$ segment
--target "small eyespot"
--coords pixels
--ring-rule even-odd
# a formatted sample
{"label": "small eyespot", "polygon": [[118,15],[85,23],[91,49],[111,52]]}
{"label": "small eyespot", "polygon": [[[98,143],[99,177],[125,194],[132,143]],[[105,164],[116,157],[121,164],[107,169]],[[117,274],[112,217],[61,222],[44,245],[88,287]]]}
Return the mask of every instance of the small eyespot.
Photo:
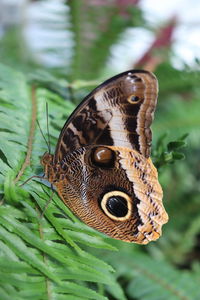
{"label": "small eyespot", "polygon": [[100,146],[98,147],[93,148],[90,155],[90,159],[93,166],[104,168],[113,168],[115,164],[115,152],[109,148],[108,147]]}
{"label": "small eyespot", "polygon": [[101,207],[104,213],[110,218],[117,221],[125,221],[129,219],[131,215],[132,209],[132,202],[130,196],[123,192],[116,190],[117,191],[112,191],[105,194],[104,195],[101,202]]}
{"label": "small eyespot", "polygon": [[136,103],[140,102],[141,98],[138,96],[134,94],[132,96],[131,94],[128,98],[128,102],[132,104],[138,104]]}

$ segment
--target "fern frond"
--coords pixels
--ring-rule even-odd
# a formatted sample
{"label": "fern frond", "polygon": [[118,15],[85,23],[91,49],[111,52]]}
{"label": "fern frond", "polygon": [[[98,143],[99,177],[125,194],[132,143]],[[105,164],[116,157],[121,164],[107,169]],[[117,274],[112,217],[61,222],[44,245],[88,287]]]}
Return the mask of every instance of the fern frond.
{"label": "fern frond", "polygon": [[[75,43],[74,48],[74,56],[72,64],[72,72],[71,76],[73,79],[80,79],[84,78],[90,80],[94,77],[94,72],[96,78],[100,76],[106,62],[110,55],[111,47],[118,41],[125,29],[131,26],[141,24],[143,20],[142,19],[141,13],[136,3],[125,3],[121,4],[116,2],[106,2],[101,4],[76,0],[69,2],[71,13],[72,30],[74,34],[74,39]],[[126,11],[126,15],[122,13]]]}
{"label": "fern frond", "polygon": [[128,295],[128,299],[155,300],[196,300],[200,299],[199,283],[196,276],[192,272],[179,270],[174,267],[166,261],[151,257],[147,254],[137,251],[132,252],[132,249],[125,248],[124,251],[122,248],[120,254],[116,253],[114,256],[108,255],[107,259],[114,265],[120,278],[124,278],[128,283],[126,287],[126,291]]}
{"label": "fern frond", "polygon": [[[55,194],[53,200],[45,210],[46,204],[50,197],[51,190],[38,180],[30,181],[22,187],[18,185],[32,175],[37,175],[42,173],[39,158],[47,148],[36,124],[36,116],[39,121],[41,128],[46,132],[45,106],[47,101],[49,108],[50,138],[52,145],[55,145],[61,127],[74,107],[72,103],[63,101],[59,96],[43,88],[29,87],[23,75],[1,65],[0,71],[1,135],[1,158],[0,162],[1,168],[0,184],[4,203],[0,207],[0,249],[1,253],[0,262],[0,289],[4,299],[45,299],[49,298],[60,299],[94,299],[104,300],[108,298],[98,291],[98,284],[113,286],[121,292],[121,299],[126,299],[113,274],[113,269],[110,265],[86,251],[87,247],[115,250],[113,246],[108,243],[108,239],[81,223],[69,210]],[[41,212],[44,212],[44,217],[41,217]]]}
{"label": "fern frond", "polygon": [[131,296],[133,295],[139,299],[146,300],[154,299],[155,300],[169,300],[198,300],[200,297],[199,284],[188,272],[184,271],[181,272],[175,269],[164,261],[161,262],[153,260],[146,256],[137,254],[136,256],[138,260],[134,259],[132,267],[134,268],[134,278],[129,284],[127,290],[128,294]]}

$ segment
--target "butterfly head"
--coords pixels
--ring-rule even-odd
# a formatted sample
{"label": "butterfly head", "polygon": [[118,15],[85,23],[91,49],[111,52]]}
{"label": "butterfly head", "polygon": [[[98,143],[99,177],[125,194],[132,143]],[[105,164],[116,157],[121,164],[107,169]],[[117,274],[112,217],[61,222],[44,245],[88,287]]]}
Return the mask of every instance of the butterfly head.
{"label": "butterfly head", "polygon": [[44,172],[45,176],[49,181],[49,182],[54,183],[55,181],[56,174],[55,170],[55,166],[53,162],[53,160],[54,156],[51,154],[47,152],[45,152],[41,158],[41,164],[44,168]]}

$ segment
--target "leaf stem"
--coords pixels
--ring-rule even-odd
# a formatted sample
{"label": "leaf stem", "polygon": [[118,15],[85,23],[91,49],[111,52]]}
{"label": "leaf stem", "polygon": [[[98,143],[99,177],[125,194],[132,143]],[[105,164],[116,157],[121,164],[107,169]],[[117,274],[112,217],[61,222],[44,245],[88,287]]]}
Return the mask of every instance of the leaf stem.
{"label": "leaf stem", "polygon": [[37,104],[36,100],[35,91],[36,90],[35,86],[32,86],[31,93],[32,114],[31,117],[31,123],[29,136],[28,138],[27,151],[26,155],[25,160],[14,181],[15,184],[19,181],[21,176],[23,175],[24,171],[29,164],[30,166],[30,161],[31,157],[33,140],[34,136],[37,112]]}

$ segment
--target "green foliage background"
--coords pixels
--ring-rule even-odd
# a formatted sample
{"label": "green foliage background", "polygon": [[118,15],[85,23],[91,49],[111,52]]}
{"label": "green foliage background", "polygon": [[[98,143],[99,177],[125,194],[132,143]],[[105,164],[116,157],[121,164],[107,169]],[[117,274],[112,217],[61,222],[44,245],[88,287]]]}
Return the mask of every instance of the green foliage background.
{"label": "green foliage background", "polygon": [[[50,204],[45,208],[52,193],[46,182],[34,178],[22,187],[18,186],[32,175],[42,175],[40,158],[47,148],[36,124],[36,117],[45,133],[46,131],[45,107],[48,102],[50,134],[51,145],[54,149],[62,125],[84,95],[111,73],[106,68],[106,62],[110,54],[109,50],[113,44],[120,40],[121,34],[129,26],[141,26],[148,27],[139,8],[133,7],[129,10],[129,18],[125,18],[118,12],[118,7],[110,8],[100,7],[97,12],[96,8],[89,5],[83,8],[83,1],[70,1],[70,12],[71,31],[75,41],[70,69],[46,69],[35,63],[31,56],[24,56],[19,42],[20,28],[9,31],[1,41],[0,90],[0,185],[1,196],[0,219],[0,300],[47,299],[79,299],[84,300],[88,299],[181,300],[200,300],[199,284],[200,278],[200,195],[200,162],[199,158],[200,140],[200,101],[199,72],[186,66],[181,71],[174,68],[170,63],[171,53],[155,71],[160,85],[159,103],[153,126],[154,139],[152,157],[159,170],[159,176],[164,192],[164,203],[170,219],[163,229],[163,236],[157,241],[145,246],[135,245],[113,240],[87,227],[75,217],[55,194]],[[106,19],[109,31],[102,32],[99,25],[102,18]],[[96,38],[87,41],[87,31],[89,27]]]}

